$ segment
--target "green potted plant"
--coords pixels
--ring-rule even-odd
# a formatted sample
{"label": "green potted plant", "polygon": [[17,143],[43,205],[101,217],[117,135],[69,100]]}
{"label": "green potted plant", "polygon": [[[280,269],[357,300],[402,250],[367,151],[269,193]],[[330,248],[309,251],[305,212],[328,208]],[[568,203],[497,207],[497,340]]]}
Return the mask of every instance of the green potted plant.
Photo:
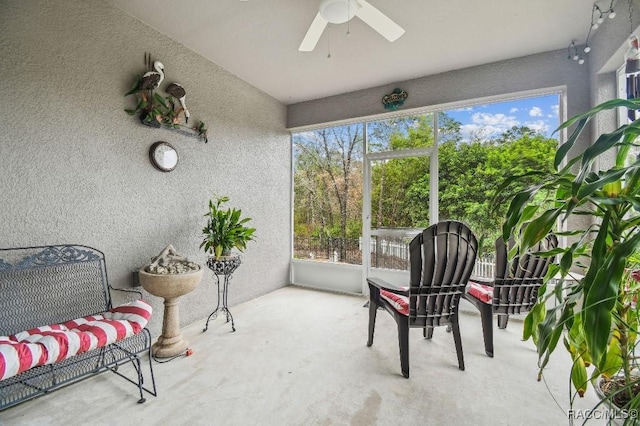
{"label": "green potted plant", "polygon": [[218,197],[209,201],[209,210],[204,216],[208,217],[207,224],[202,231],[204,237],[200,247],[218,259],[222,256],[229,256],[231,249],[235,248],[242,251],[246,248],[247,242],[254,240],[255,228],[248,227],[244,225],[252,219],[250,217],[241,218],[241,210],[234,208],[223,208],[224,203],[229,201],[228,197]]}
{"label": "green potted plant", "polygon": [[[640,379],[633,371],[635,364],[634,352],[639,320],[634,301],[637,289],[629,274],[630,258],[640,243],[640,159],[628,160],[629,149],[640,134],[640,119],[621,126],[612,132],[600,134],[592,145],[569,159],[569,152],[590,120],[601,112],[622,107],[632,110],[640,110],[640,100],[615,99],[604,103],[562,124],[558,130],[575,126],[566,142],[558,148],[555,158],[556,169],[563,165],[556,173],[528,173],[528,177],[538,174],[539,182],[511,195],[503,229],[504,240],[514,235],[518,242],[516,249],[523,253],[551,232],[570,238],[567,246],[548,251],[543,255],[556,257],[557,263],[550,268],[539,294],[538,302],[525,319],[524,338],[535,341],[539,357],[540,375],[561,339],[573,358],[571,381],[578,395],[583,395],[590,381],[595,387],[603,379],[615,378],[628,397],[621,408],[634,409],[640,406],[640,395],[631,391]],[[556,232],[557,224],[571,218],[586,218],[569,224],[588,223],[565,232]],[[616,158],[612,167],[600,171],[593,167],[609,158]],[[502,189],[506,191],[515,182],[523,180],[526,176],[514,176],[505,182]],[[570,277],[571,271],[585,276],[577,280]],[[558,281],[552,289],[548,284],[551,279]],[[554,304],[545,303],[550,298],[556,299]],[[588,369],[592,364],[593,368],[589,378]]]}
{"label": "green potted plant", "polygon": [[640,271],[636,254],[627,261],[628,267],[625,271],[623,276],[621,293],[616,303],[612,332],[609,345],[611,349],[607,356],[607,364],[602,372],[603,378],[596,384],[596,390],[603,398],[612,402],[614,406],[626,409],[635,409],[638,403],[632,401],[640,392],[640,378],[635,350],[638,342],[637,333],[640,317],[640,311],[637,303],[638,293],[640,289]]}

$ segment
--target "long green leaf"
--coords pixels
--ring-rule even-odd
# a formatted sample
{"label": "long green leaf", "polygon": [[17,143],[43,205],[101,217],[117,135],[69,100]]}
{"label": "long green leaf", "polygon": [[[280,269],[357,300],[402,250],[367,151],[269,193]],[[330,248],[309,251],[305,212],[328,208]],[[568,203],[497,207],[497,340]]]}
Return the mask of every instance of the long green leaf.
{"label": "long green leaf", "polygon": [[619,142],[621,141],[624,133],[628,126],[629,125],[624,125],[609,133],[604,133],[599,136],[596,141],[585,150],[582,159],[582,164],[585,166],[592,163],[598,156],[612,148]]}
{"label": "long green leaf", "polygon": [[584,315],[584,322],[583,326],[590,332],[585,334],[590,353],[595,364],[600,368],[603,366],[606,361],[605,354],[611,330],[611,312],[615,306],[621,279],[623,274],[625,263],[625,259],[621,258],[611,258],[610,262],[606,262],[596,275],[595,282],[590,288],[585,300]]}
{"label": "long green leaf", "polygon": [[158,93],[154,93],[154,100],[164,107],[166,110],[167,106],[167,105],[164,99]]}
{"label": "long green leaf", "polygon": [[130,90],[124,95],[125,97],[139,91],[139,87],[141,78],[141,75],[137,75],[135,80]]}
{"label": "long green leaf", "polygon": [[602,103],[594,107],[590,110],[582,114],[577,115],[571,118],[559,126],[555,131],[556,132],[561,129],[566,128],[585,118],[594,116],[601,111],[622,107],[634,110],[640,109],[640,100],[636,99],[626,99],[616,98]]}
{"label": "long green leaf", "polygon": [[624,107],[635,110],[640,109],[640,103],[636,100],[614,99],[603,103],[582,114],[576,116],[568,120],[557,128],[554,133],[560,130],[576,124],[576,128],[566,142],[558,148],[554,162],[554,166],[558,168],[590,120],[600,111],[614,109],[620,107]]}
{"label": "long green leaf", "polygon": [[[554,161],[554,167],[558,168],[573,146],[591,118],[590,116],[579,119],[576,128],[567,140],[558,149]],[[568,126],[567,121],[556,130],[556,131]]]}
{"label": "long green leaf", "polygon": [[623,195],[619,197],[624,201],[630,203],[635,211],[639,211],[640,213],[640,198],[636,197],[630,197],[626,195]]}
{"label": "long green leaf", "polygon": [[582,199],[591,195],[596,191],[600,189],[605,185],[619,180],[625,173],[627,169],[611,169],[606,172],[598,176],[598,180],[592,182],[584,185],[579,188],[577,192],[577,198]]}
{"label": "long green leaf", "polygon": [[546,211],[537,218],[528,223],[524,229],[520,250],[525,253],[530,248],[547,236],[556,223],[557,219],[561,213],[561,209],[551,209]]}
{"label": "long green leaf", "polygon": [[601,225],[593,244],[591,252],[590,268],[588,269],[583,281],[584,290],[586,295],[588,293],[598,271],[603,266],[607,248],[607,231],[611,218],[611,212],[607,211],[603,217]]}
{"label": "long green leaf", "polygon": [[585,294],[583,324],[584,329],[589,331],[586,335],[587,344],[592,358],[595,364],[600,367],[606,362],[604,357],[611,327],[611,312],[615,305],[621,278],[624,270],[626,259],[616,255],[618,246],[611,251],[607,250],[607,241],[609,225],[611,221],[611,213],[607,212],[604,217],[599,231],[593,245],[591,263],[583,282]]}
{"label": "long green leaf", "polygon": [[522,212],[533,195],[533,191],[521,191],[514,196],[510,204],[506,215],[506,219],[503,225],[503,239],[507,242],[513,233],[513,231],[517,224],[521,219]]}

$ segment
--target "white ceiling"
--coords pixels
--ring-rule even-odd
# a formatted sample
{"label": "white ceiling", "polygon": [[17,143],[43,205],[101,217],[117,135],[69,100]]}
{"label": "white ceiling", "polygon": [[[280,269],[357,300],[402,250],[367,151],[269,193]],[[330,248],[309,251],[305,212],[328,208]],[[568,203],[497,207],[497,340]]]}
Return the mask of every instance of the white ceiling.
{"label": "white ceiling", "polygon": [[[325,30],[314,52],[299,52],[298,47],[317,12],[320,0],[106,0],[282,102],[290,104],[486,63],[558,49],[565,49],[573,38],[580,44],[584,43],[591,20],[592,1],[582,0],[369,0],[369,2],[405,29],[406,33],[394,43],[390,43],[356,17],[348,24],[334,25]],[[619,7],[614,7],[619,15],[609,25],[620,22],[623,18]],[[610,0],[599,0],[606,11]],[[351,35],[346,35],[348,25]]]}

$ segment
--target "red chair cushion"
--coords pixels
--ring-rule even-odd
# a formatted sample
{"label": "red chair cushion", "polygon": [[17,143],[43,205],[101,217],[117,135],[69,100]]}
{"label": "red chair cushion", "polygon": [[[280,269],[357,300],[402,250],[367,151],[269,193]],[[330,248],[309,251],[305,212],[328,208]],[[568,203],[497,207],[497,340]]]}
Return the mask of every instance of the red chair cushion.
{"label": "red chair cushion", "polygon": [[469,281],[469,285],[467,291],[467,293],[471,295],[484,303],[490,304],[492,303],[494,288],[490,286],[471,281]]}
{"label": "red chair cushion", "polygon": [[401,314],[409,316],[409,298],[405,296],[400,295],[381,289],[380,292],[380,296],[389,302],[393,307],[397,311]]}

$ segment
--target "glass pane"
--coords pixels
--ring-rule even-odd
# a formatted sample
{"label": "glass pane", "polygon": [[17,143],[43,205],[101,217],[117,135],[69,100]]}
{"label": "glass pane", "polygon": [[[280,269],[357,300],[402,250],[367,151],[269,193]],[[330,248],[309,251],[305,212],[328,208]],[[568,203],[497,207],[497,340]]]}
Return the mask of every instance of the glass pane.
{"label": "glass pane", "polygon": [[381,268],[408,270],[409,260],[408,245],[412,238],[429,224],[429,157],[411,157],[407,158],[371,161],[371,225],[372,229],[371,250],[371,267]]}
{"label": "glass pane", "polygon": [[559,94],[480,105],[441,112],[439,116],[440,133],[438,154],[439,168],[439,220],[451,219],[466,222],[478,237],[486,237],[483,253],[492,253],[494,249],[493,242],[498,238],[508,204],[496,204],[495,198],[500,186],[507,177],[535,170],[552,172],[554,154],[558,143],[557,134],[551,134],[559,126]]}
{"label": "glass pane", "polygon": [[498,139],[502,137],[515,136],[525,130],[531,133],[539,134],[549,138],[553,137],[557,139],[557,134],[551,135],[559,124],[559,94],[550,94],[548,95],[475,105],[462,108],[453,109],[440,112],[439,120],[440,136],[439,144],[452,139],[466,143]]}
{"label": "glass pane", "polygon": [[380,152],[416,148],[423,148],[433,146],[433,114],[424,114],[420,115],[409,116],[377,121],[367,123],[368,148],[369,152]]}
{"label": "glass pane", "polygon": [[294,162],[294,258],[361,264],[360,238],[362,231],[362,216],[363,124],[342,126],[297,133],[292,134]]}

